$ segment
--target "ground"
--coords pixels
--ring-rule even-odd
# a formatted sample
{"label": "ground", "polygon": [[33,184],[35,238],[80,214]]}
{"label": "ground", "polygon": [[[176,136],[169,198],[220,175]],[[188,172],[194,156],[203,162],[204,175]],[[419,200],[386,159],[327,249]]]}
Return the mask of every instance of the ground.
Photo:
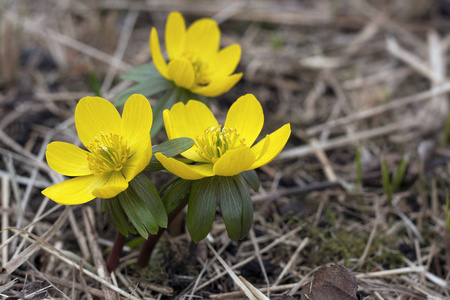
{"label": "ground", "polygon": [[[351,0],[215,1],[102,1],[2,0],[0,4],[0,139],[1,217],[2,223],[0,292],[3,299],[121,299],[356,299],[449,299],[450,244],[449,181],[449,125],[447,96],[450,86],[447,76],[450,41],[450,2],[445,0],[387,1]],[[169,11],[180,10],[189,24],[200,17],[212,17],[218,21],[222,33],[221,46],[239,43],[242,48],[242,58],[237,70],[245,75],[230,92],[210,100],[212,109],[220,119],[239,96],[252,92],[263,105],[265,120],[262,137],[289,122],[292,128],[292,135],[283,152],[273,162],[257,170],[261,183],[260,191],[252,193],[256,219],[249,236],[240,241],[231,241],[227,236],[219,210],[209,237],[196,245],[186,232],[182,213],[180,234],[164,232],[147,268],[139,269],[135,264],[142,240],[134,236],[129,238],[118,268],[109,275],[96,269],[106,261],[116,234],[115,226],[108,214],[102,212],[100,199],[85,205],[63,207],[45,198],[40,191],[62,179],[45,163],[45,149],[50,141],[78,142],[72,115],[78,99],[96,92],[115,102],[117,94],[131,84],[120,77],[133,67],[151,61],[148,39],[152,25],[162,33]],[[156,145],[166,139],[163,131],[151,139]],[[149,174],[157,185],[168,178]],[[250,294],[243,295],[240,287],[246,283]],[[357,284],[357,295],[351,293],[354,279]],[[323,289],[312,289],[321,282]]]}

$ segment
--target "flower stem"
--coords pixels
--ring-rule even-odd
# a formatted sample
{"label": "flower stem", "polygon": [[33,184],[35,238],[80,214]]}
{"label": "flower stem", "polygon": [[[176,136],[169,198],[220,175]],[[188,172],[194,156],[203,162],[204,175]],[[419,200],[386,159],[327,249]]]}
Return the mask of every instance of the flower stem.
{"label": "flower stem", "polygon": [[107,261],[107,269],[110,273],[111,272],[115,270],[119,262],[120,257],[122,253],[123,247],[125,243],[125,236],[123,235],[118,231],[115,238],[111,253],[110,254]]}
{"label": "flower stem", "polygon": [[[143,268],[147,266],[149,262],[150,258],[155,246],[166,229],[167,228],[160,228],[156,235],[149,235],[149,239],[145,240],[138,257],[137,266]],[[173,211],[169,213],[168,218],[168,224],[170,225],[187,204],[188,202],[188,197],[186,197]]]}

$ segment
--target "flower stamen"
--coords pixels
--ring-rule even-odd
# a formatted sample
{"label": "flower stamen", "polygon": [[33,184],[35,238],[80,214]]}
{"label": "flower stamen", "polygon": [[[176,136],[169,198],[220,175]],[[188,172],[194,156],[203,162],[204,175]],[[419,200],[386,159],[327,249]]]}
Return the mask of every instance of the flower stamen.
{"label": "flower stamen", "polygon": [[224,155],[227,151],[241,147],[246,147],[245,138],[241,138],[239,134],[235,128],[222,127],[222,124],[217,127],[214,126],[205,130],[204,135],[195,137],[195,144],[197,147],[197,154],[206,160],[214,164],[220,157]]}
{"label": "flower stamen", "polygon": [[122,136],[115,134],[107,134],[101,133],[100,139],[96,136],[94,142],[90,143],[88,150],[91,151],[87,155],[89,169],[93,171],[96,176],[114,171],[118,172],[122,169],[125,163],[130,157],[130,149],[127,144],[127,141],[124,141]]}
{"label": "flower stamen", "polygon": [[204,60],[198,55],[194,52],[190,51],[187,51],[183,53],[182,57],[186,58],[189,62],[190,61],[193,67],[195,74],[195,82],[197,85],[204,86],[208,85],[211,81],[212,73],[209,69],[209,65],[208,61]]}

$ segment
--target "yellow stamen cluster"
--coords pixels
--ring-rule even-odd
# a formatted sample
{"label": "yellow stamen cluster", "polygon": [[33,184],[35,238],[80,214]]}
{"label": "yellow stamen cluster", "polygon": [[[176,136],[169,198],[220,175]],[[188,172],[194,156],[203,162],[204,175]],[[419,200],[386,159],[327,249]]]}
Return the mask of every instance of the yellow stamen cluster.
{"label": "yellow stamen cluster", "polygon": [[240,136],[236,129],[232,128],[222,127],[222,124],[217,127],[212,127],[207,129],[202,136],[197,136],[195,140],[195,145],[198,147],[197,152],[201,157],[210,162],[214,164],[217,160],[229,150],[245,146],[245,139],[240,137]]}
{"label": "yellow stamen cluster", "polygon": [[130,149],[127,145],[127,141],[123,141],[123,137],[116,134],[107,134],[101,133],[101,138],[95,137],[95,141],[90,143],[88,150],[90,151],[87,156],[89,169],[93,171],[95,175],[99,175],[114,171],[120,171],[123,167],[125,163],[130,156]]}
{"label": "yellow stamen cluster", "polygon": [[195,74],[195,83],[202,86],[204,85],[208,85],[211,81],[212,72],[209,69],[209,63],[206,61],[201,59],[201,57],[190,51],[191,52],[184,52],[183,57],[190,61],[193,67]]}

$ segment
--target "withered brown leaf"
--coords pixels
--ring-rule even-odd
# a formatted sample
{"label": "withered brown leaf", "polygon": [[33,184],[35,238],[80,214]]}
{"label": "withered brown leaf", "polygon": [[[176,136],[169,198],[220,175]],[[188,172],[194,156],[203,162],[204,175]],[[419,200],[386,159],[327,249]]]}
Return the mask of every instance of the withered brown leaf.
{"label": "withered brown leaf", "polygon": [[357,300],[357,291],[358,287],[356,278],[348,269],[341,265],[335,263],[327,267],[322,267],[315,273],[312,281],[305,284],[300,292],[301,298],[303,300]]}

